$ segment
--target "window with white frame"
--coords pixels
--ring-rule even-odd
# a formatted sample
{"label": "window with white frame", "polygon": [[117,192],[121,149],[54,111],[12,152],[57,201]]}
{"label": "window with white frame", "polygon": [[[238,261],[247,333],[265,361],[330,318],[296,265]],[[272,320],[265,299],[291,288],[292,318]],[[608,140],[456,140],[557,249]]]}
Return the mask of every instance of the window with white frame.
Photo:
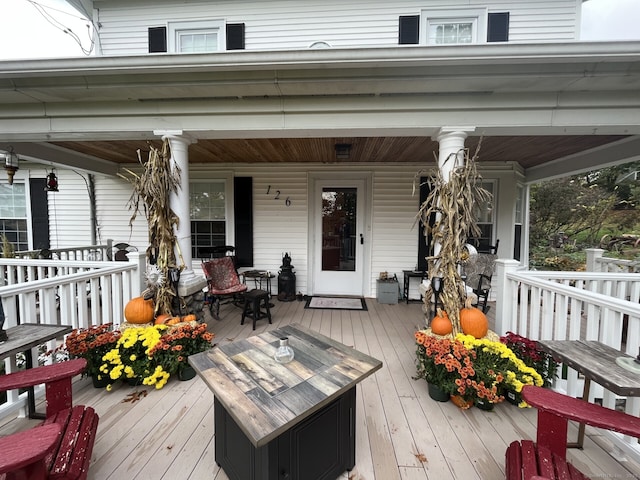
{"label": "window with white frame", "polygon": [[491,246],[495,244],[494,240],[495,222],[495,207],[496,181],[483,181],[480,186],[491,194],[490,200],[480,205],[480,211],[477,223],[481,233],[479,237],[474,240],[478,249],[481,250],[486,250]]}
{"label": "window with white frame", "polygon": [[484,40],[486,36],[487,10],[481,9],[474,9],[470,10],[466,9],[452,9],[448,10],[424,10],[422,13],[422,20],[420,24],[424,26],[421,35],[423,39],[421,43],[429,45],[439,45],[470,44],[477,43]]}
{"label": "window with white frame", "polygon": [[29,240],[27,212],[27,204],[26,187],[24,183],[14,182],[13,185],[4,184],[0,184],[0,235],[4,235],[13,246],[14,251],[29,250]]}
{"label": "window with white frame", "polygon": [[221,20],[203,20],[197,21],[173,22],[169,23],[169,51],[176,53],[203,53],[214,52],[225,50],[224,22]]}
{"label": "window with white frame", "polygon": [[204,182],[190,182],[190,209],[192,244],[192,258],[198,258],[202,256],[198,254],[200,248],[204,247],[221,246],[227,244],[227,193],[226,182],[223,178]]}

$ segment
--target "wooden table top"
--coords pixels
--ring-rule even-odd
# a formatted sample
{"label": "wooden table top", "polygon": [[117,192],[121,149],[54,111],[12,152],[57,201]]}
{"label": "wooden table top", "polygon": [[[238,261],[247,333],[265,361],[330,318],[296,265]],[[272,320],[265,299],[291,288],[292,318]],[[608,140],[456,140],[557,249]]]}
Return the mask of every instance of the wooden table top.
{"label": "wooden table top", "polygon": [[8,340],[0,344],[0,359],[1,359],[37,346],[52,339],[61,337],[73,330],[73,326],[25,323],[10,328],[6,330]]}
{"label": "wooden table top", "polygon": [[[213,392],[216,398],[233,418],[254,445],[260,447],[342,395],[356,384],[382,367],[383,362],[311,330],[293,324],[255,336],[233,342],[189,357],[189,361]],[[288,337],[295,354],[293,361],[287,364],[279,364],[273,358],[281,337]]]}
{"label": "wooden table top", "polygon": [[626,357],[633,358],[625,353],[597,341],[565,340],[540,340],[539,343],[541,348],[570,367],[611,391],[622,396],[640,396],[640,375],[617,365],[616,357]]}

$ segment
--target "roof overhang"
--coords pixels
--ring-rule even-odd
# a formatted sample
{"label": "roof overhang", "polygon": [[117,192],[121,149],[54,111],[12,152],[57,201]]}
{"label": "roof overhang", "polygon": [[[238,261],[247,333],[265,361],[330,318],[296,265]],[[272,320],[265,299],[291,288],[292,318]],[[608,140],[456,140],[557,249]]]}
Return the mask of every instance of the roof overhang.
{"label": "roof overhang", "polygon": [[[54,141],[61,147],[98,141],[144,141],[156,138],[154,130],[180,129],[204,145],[215,140],[356,137],[432,137],[443,125],[475,125],[475,135],[488,137],[611,136],[605,143],[640,134],[640,42],[578,42],[557,44],[491,44],[466,46],[301,50],[182,55],[154,55],[33,60],[0,62],[0,150],[5,143],[37,144],[39,149]],[[531,177],[541,175],[543,163],[565,160],[565,166],[578,163],[574,153],[541,151],[540,159]],[[122,160],[101,155],[104,161],[118,163]]]}

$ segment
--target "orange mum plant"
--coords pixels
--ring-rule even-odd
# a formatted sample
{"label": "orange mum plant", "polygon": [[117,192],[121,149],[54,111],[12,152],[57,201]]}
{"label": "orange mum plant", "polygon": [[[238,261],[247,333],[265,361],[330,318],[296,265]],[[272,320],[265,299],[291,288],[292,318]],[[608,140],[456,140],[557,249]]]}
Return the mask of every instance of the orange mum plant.
{"label": "orange mum plant", "polygon": [[150,351],[149,355],[157,365],[161,365],[166,372],[174,374],[188,365],[187,356],[205,351],[211,348],[214,334],[207,331],[207,325],[203,323],[196,326],[189,324],[185,324],[172,328],[163,335],[160,340]]}

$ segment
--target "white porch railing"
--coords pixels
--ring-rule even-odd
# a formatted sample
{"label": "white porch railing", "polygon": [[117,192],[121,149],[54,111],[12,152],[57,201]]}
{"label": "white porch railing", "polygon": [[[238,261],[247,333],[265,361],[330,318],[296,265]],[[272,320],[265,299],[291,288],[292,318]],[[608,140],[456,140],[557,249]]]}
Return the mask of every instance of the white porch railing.
{"label": "white porch railing", "polygon": [[93,245],[51,249],[44,249],[21,251],[15,252],[15,258],[32,259],[37,259],[39,258],[57,260],[81,260],[90,261],[113,260],[113,241],[108,239],[106,244],[98,245]]}
{"label": "white porch railing", "polygon": [[[107,323],[120,324],[123,320],[124,307],[130,299],[141,294],[144,288],[145,253],[128,253],[129,262],[27,259],[21,258],[0,258],[0,294],[5,316],[5,330],[20,323],[36,323],[65,325],[80,328]],[[0,417],[4,412],[25,405],[25,395],[18,396],[17,392],[9,392],[8,401],[0,406]],[[17,370],[16,356],[4,359],[5,371],[10,372]],[[38,359],[38,351],[34,348],[31,353],[35,366]],[[56,341],[47,344],[48,349],[56,348]]]}
{"label": "white porch railing", "polygon": [[[535,340],[596,340],[623,351],[635,358],[640,348],[640,276],[636,273],[621,273],[637,267],[618,260],[605,259],[591,251],[592,264],[598,265],[599,272],[523,271],[515,260],[497,260],[496,265],[496,331],[501,334],[511,331]],[[602,397],[604,406],[614,409],[620,400],[625,400],[625,411],[636,416],[640,415],[640,399],[636,397],[622,398],[592,382],[589,401]],[[575,397],[581,397],[583,383],[575,370],[569,370],[556,381],[555,388]],[[640,447],[637,440],[607,432],[616,446],[640,460]]]}

